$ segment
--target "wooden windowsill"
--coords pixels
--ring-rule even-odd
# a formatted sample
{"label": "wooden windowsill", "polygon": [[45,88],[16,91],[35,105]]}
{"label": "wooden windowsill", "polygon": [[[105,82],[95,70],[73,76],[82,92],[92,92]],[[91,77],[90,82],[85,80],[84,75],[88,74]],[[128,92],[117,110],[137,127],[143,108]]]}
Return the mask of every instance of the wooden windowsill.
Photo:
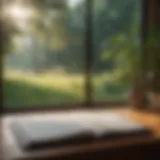
{"label": "wooden windowsill", "polygon": [[[28,160],[35,159],[44,158],[48,157],[52,158],[61,157],[65,156],[69,156],[77,154],[81,154],[100,151],[103,150],[113,150],[119,148],[127,147],[129,146],[150,144],[151,145],[155,143],[159,143],[160,145],[160,115],[148,112],[148,113],[138,111],[130,109],[118,109],[110,110],[104,109],[102,110],[94,110],[96,114],[96,112],[115,112],[123,115],[149,127],[152,131],[152,135],[150,136],[139,136],[132,138],[126,138],[110,141],[96,141],[88,144],[82,145],[78,145],[71,147],[64,147],[51,149],[47,149],[39,151],[36,151],[29,153],[23,151],[19,148],[18,147],[12,136],[11,132],[8,125],[10,121],[14,119],[15,117],[18,118],[24,118],[24,116],[28,116],[29,115],[9,116],[3,117],[2,122],[3,120],[3,151],[4,155],[3,159],[5,160],[20,159],[30,159]],[[35,115],[30,114],[30,116],[34,117],[39,116],[45,116],[52,115],[52,114],[45,113],[40,115],[33,114]],[[54,113],[53,116],[57,116],[58,113]],[[62,118],[63,117],[63,113],[61,113]],[[87,111],[83,111],[81,112],[85,112]],[[64,111],[64,115],[66,114]]]}

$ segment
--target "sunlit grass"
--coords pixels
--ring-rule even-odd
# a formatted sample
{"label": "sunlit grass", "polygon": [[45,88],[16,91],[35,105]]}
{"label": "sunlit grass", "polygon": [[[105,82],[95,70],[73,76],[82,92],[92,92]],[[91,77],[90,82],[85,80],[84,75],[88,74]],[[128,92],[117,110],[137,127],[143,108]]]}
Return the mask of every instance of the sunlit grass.
{"label": "sunlit grass", "polygon": [[39,74],[35,74],[27,72],[23,72],[13,71],[11,72],[7,72],[4,77],[4,94],[5,104],[10,106],[13,105],[45,105],[62,104],[69,103],[71,104],[76,102],[78,103],[82,101],[84,101],[84,80],[82,76],[76,75],[73,76],[65,74],[53,73]]}
{"label": "sunlit grass", "polygon": [[[66,73],[61,73],[51,72],[40,74],[35,74],[28,72],[23,72],[14,71],[5,73],[4,80],[4,94],[5,104],[9,106],[22,105],[29,105],[31,106],[36,105],[40,105],[45,106],[43,105],[66,104],[70,104],[75,103],[84,102],[85,98],[85,81],[84,77],[80,74],[71,75]],[[119,85],[112,82],[109,74],[103,74],[99,75],[94,75],[93,81],[92,86],[93,84],[93,101],[122,100],[126,99],[127,95],[124,86]]]}
{"label": "sunlit grass", "polygon": [[[81,87],[81,91],[82,92],[84,85],[84,78],[80,75],[72,75],[56,73],[52,72],[48,74],[49,73],[43,74],[35,74],[24,72],[26,73],[18,72],[11,72],[13,73],[6,74],[5,78],[10,80],[14,80],[26,82],[26,83],[41,87],[49,88],[53,88],[52,87],[56,89],[62,90],[67,92],[71,92],[75,89],[79,87],[79,90]],[[77,93],[78,95],[78,92]]]}

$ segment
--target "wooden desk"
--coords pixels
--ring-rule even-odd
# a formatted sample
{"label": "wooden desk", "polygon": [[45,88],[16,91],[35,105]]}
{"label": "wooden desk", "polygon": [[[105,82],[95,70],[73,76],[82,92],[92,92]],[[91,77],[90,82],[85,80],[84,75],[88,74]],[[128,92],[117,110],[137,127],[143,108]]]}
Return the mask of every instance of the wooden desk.
{"label": "wooden desk", "polygon": [[[15,117],[22,118],[29,115],[11,116],[8,116],[3,118],[3,156],[3,160],[19,160],[23,159],[32,160],[38,159],[36,160],[46,159],[50,160],[55,159],[59,160],[60,159],[69,159],[73,160],[82,159],[88,160],[89,159],[108,159],[106,158],[113,159],[126,159],[133,160],[142,159],[140,160],[147,159],[156,159],[155,156],[159,156],[157,159],[160,159],[160,147],[160,115],[157,114],[141,112],[129,109],[123,109],[119,110],[96,110],[92,112],[116,112],[117,114],[121,114],[125,116],[143,124],[149,127],[152,131],[152,136],[139,136],[132,138],[125,138],[112,141],[96,141],[89,144],[75,146],[69,147],[63,147],[59,148],[47,149],[39,151],[36,151],[28,153],[21,150],[17,145],[11,133],[8,125]],[[49,115],[45,113],[40,116],[46,117]],[[65,113],[62,113],[61,116],[65,118]],[[38,115],[30,115],[33,117]],[[59,115],[56,112],[55,116]],[[86,112],[85,110],[80,112]]]}

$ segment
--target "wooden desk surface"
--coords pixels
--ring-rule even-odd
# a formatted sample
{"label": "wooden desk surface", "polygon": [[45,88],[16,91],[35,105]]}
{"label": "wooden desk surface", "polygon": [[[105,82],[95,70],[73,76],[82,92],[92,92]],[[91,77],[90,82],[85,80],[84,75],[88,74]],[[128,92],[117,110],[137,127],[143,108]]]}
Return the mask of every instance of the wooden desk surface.
{"label": "wooden desk surface", "polygon": [[[119,110],[105,110],[87,111],[88,112],[94,112],[96,113],[101,112],[105,113],[112,112],[116,112],[117,114],[121,114],[129,118],[130,119],[134,120],[143,124],[151,129],[153,133],[152,136],[140,136],[132,138],[125,138],[112,141],[98,141],[92,142],[88,144],[82,145],[78,145],[70,147],[65,147],[49,149],[41,150],[28,153],[21,150],[17,145],[15,141],[9,128],[9,124],[13,119],[18,118],[20,119],[29,116],[32,118],[37,117],[45,117],[45,118],[50,116],[54,117],[59,116],[65,118],[66,113],[59,113],[61,114],[56,113],[50,114],[52,113],[46,114],[46,113],[39,115],[29,115],[9,116],[3,117],[2,122],[3,120],[3,136],[2,134],[3,140],[3,159],[5,160],[28,159],[28,160],[35,159],[42,159],[46,157],[50,157],[49,159],[66,156],[69,156],[76,153],[77,154],[82,154],[92,152],[96,152],[102,150],[106,150],[121,148],[126,146],[126,147],[134,145],[147,144],[159,143],[160,145],[160,115],[158,114],[141,112],[129,109],[123,109]],[[79,112],[83,112],[86,113],[86,111],[81,111]],[[70,111],[73,115],[73,110],[72,112]],[[77,110],[75,113],[76,114]]]}

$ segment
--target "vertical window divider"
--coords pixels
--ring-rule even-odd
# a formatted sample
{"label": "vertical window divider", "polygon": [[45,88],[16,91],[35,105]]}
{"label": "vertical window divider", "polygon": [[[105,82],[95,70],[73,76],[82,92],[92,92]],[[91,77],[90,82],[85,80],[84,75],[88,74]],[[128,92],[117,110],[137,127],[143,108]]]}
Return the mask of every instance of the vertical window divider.
{"label": "vertical window divider", "polygon": [[92,25],[93,13],[92,8],[93,10],[93,0],[86,0],[86,6],[85,23],[86,27],[85,42],[85,102],[87,107],[91,107],[92,105],[92,92],[93,88],[92,83],[92,74],[93,58],[93,37],[93,29]]}
{"label": "vertical window divider", "polygon": [[1,51],[0,56],[0,117],[2,113],[3,114],[4,109],[3,100],[3,81],[2,77],[3,71],[3,60],[2,56],[3,58],[2,51],[2,38],[0,38],[0,44],[1,42],[0,46],[1,45],[0,53]]}
{"label": "vertical window divider", "polygon": [[148,55],[147,56],[145,47],[146,43],[146,38],[147,40],[149,25],[148,27],[149,21],[148,23],[149,17],[149,9],[148,11],[149,0],[142,0],[142,16],[141,31],[141,45],[142,51],[141,49],[142,54],[141,59],[142,57],[142,66],[143,78],[146,79],[147,77],[146,78],[147,74],[146,76],[147,72],[146,74],[147,69],[146,71],[147,67],[146,69],[147,65]]}
{"label": "vertical window divider", "polygon": [[[3,99],[3,77],[2,79],[3,75],[3,55],[4,57],[3,52],[3,30],[2,26],[3,28],[2,21],[1,19],[0,24],[0,117],[2,115],[4,110]],[[0,13],[2,9],[2,3],[4,3],[4,1],[0,1]]]}

